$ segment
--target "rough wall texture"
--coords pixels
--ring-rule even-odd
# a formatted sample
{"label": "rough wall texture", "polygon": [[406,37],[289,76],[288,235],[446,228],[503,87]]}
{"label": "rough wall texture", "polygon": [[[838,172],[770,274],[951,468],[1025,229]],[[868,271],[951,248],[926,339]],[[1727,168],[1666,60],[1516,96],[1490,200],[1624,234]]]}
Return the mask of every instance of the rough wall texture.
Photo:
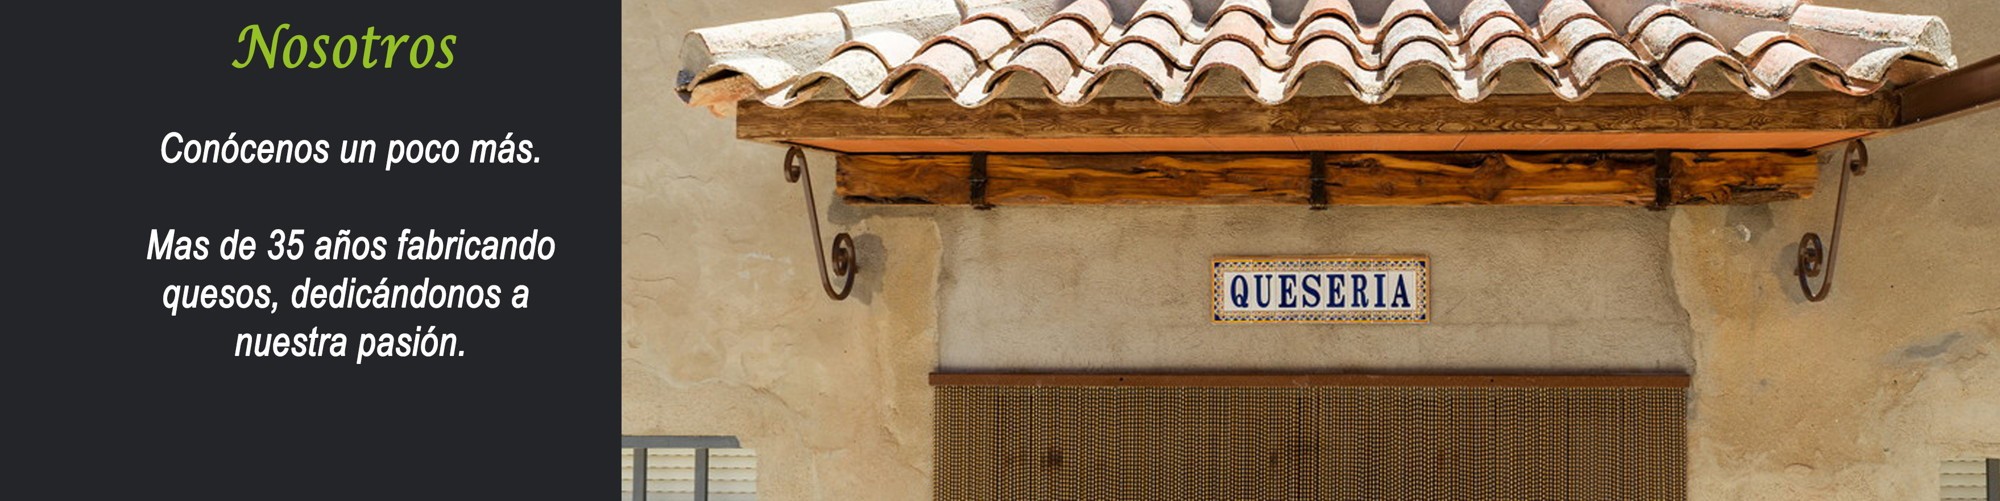
{"label": "rough wall texture", "polygon": [[[1869,141],[1872,168],[1853,180],[1834,290],[1824,303],[1807,303],[1790,273],[1799,236],[1808,231],[1830,233],[1839,151],[1828,151],[1822,163],[1822,195],[1811,200],[1751,207],[1684,208],[1676,210],[1671,230],[1675,284],[1694,328],[1695,383],[1691,425],[1690,499],[1937,499],[1940,458],[2000,457],[2000,334],[2000,200],[1993,193],[2000,185],[2000,112],[1988,112]],[[1991,1],[1821,2],[1835,5],[1941,15],[1951,27],[1959,60],[1969,63],[2000,53],[2000,6]]]}
{"label": "rough wall texture", "polygon": [[[1832,197],[1747,208],[1682,208],[1666,213],[1600,208],[1338,208],[1324,213],[1272,208],[1145,208],[861,209],[832,203],[831,158],[811,157],[828,232],[855,234],[864,268],[853,299],[835,304],[820,294],[799,186],[782,181],[782,149],[733,140],[732,122],[684,106],[671,92],[682,35],[690,28],[823,10],[836,0],[628,0],[624,3],[623,322],[623,434],[733,434],[758,451],[765,499],[928,499],[931,445],[930,393],[923,376],[934,369],[1163,370],[1234,369],[1399,370],[1687,370],[1695,373],[1690,499],[1918,499],[1935,495],[1939,457],[2000,454],[2000,365],[1990,354],[2000,349],[2000,204],[1992,195],[2000,112],[1872,141],[1876,168],[1856,181],[1836,292],[1827,303],[1805,304],[1787,275],[1798,233],[1830,226]],[[1425,253],[1434,259],[1436,321],[1423,327],[1211,326],[1205,316],[1206,260],[1215,255],[1282,253]],[[1817,2],[1830,5],[1945,16],[1962,60],[1973,61],[2000,51],[2000,7],[1981,2]],[[1828,161],[1821,191],[1831,194],[1835,172]]]}
{"label": "rough wall texture", "polygon": [[[1334,208],[1323,213],[1296,208],[1009,207],[986,212],[960,211],[942,214],[946,267],[941,271],[940,362],[948,370],[1365,370],[1680,370],[1686,368],[1686,320],[1674,300],[1666,262],[1666,213],[1614,208]],[[1212,325],[1209,318],[1209,262],[1212,256],[1324,253],[1427,254],[1432,258],[1433,322],[1403,326]]]}
{"label": "rough wall texture", "polygon": [[[765,499],[922,499],[929,496],[930,393],[923,376],[935,366],[934,302],[938,231],[929,217],[858,217],[835,206],[828,235],[845,229],[856,236],[864,269],[848,302],[830,302],[821,293],[799,185],[785,182],[781,167],[783,149],[733,140],[733,122],[685,106],[671,91],[682,34],[691,28],[828,8],[834,1],[625,1],[623,11],[623,358],[621,431],[625,434],[734,435],[760,454],[760,492]],[[831,157],[815,155],[811,161],[822,212],[827,210],[833,182]]]}

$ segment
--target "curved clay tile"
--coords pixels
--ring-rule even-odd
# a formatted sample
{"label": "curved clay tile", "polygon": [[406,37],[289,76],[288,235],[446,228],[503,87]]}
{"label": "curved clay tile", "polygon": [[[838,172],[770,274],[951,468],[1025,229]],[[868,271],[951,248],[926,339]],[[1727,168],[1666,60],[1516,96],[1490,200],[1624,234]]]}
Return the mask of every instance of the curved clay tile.
{"label": "curved clay tile", "polygon": [[1284,103],[1302,88],[1349,90],[1362,102],[1379,103],[1393,96],[1414,72],[1433,74],[1458,100],[1479,100],[1494,92],[1500,74],[1540,79],[1557,98],[1580,99],[1614,73],[1630,73],[1642,89],[1666,100],[1683,94],[1712,72],[1753,97],[1770,98],[1789,90],[1803,72],[1832,91],[1866,95],[1909,78],[1955,65],[1944,24],[1935,17],[1886,14],[1810,5],[1794,0],[1368,0],[1360,12],[1347,0],[880,0],[839,6],[829,12],[693,30],[686,39],[676,91],[692,103],[721,106],[748,99],[770,106],[792,106],[805,99],[846,97],[864,106],[880,106],[911,94],[932,95],[929,81],[962,106],[988,103],[1013,84],[1035,85],[1051,99],[1071,106],[1090,100],[1107,81],[1132,76],[1163,102],[1178,103],[1197,97],[1200,85],[1238,84],[1262,104]]}
{"label": "curved clay tile", "polygon": [[1490,50],[1479,59],[1477,65],[1463,68],[1479,88],[1478,94],[1482,97],[1489,93],[1492,83],[1502,70],[1512,66],[1521,65],[1531,66],[1546,77],[1545,81],[1553,82],[1561,80],[1561,76],[1554,71],[1553,66],[1536,46],[1525,38],[1517,37],[1507,37],[1496,41],[1491,45]]}
{"label": "curved clay tile", "polygon": [[1830,62],[1802,46],[1792,42],[1777,42],[1762,51],[1761,56],[1751,61],[1749,76],[1759,85],[1775,94],[1790,84],[1793,73],[1810,69],[1839,75],[1839,69]]}
{"label": "curved clay tile", "polygon": [[1173,96],[1176,100],[1185,94],[1190,71],[1178,67],[1147,46],[1135,44],[1128,44],[1112,50],[1098,70],[1097,77],[1102,78],[1121,72],[1128,72],[1136,75],[1151,88],[1156,96]]}
{"label": "curved clay tile", "polygon": [[1289,64],[1289,47],[1273,41],[1267,28],[1263,21],[1250,11],[1239,8],[1218,15],[1215,22],[1210,25],[1206,38],[1201,41],[1201,48],[1194,54],[1197,60],[1212,47],[1221,42],[1228,41],[1239,43],[1253,51],[1265,66],[1273,68],[1281,68]]}
{"label": "curved clay tile", "polygon": [[1617,46],[1630,56],[1631,52],[1609,27],[1594,19],[1578,19],[1568,22],[1544,42],[1546,50],[1559,61],[1567,61],[1575,59],[1579,50],[1598,42],[1608,42]]}
{"label": "curved clay tile", "polygon": [[1787,19],[1796,7],[1798,0],[1677,0],[1674,5],[1677,10],[1703,31],[1709,34],[1724,47],[1735,47],[1741,40],[1756,33],[1771,31],[1783,32],[1789,29]]}
{"label": "curved clay tile", "polygon": [[1753,60],[1759,57],[1772,46],[1781,42],[1790,43],[1810,47],[1809,43],[1802,39],[1783,32],[1769,31],[1754,33],[1740,40],[1730,51],[1737,57],[1744,60]]}
{"label": "curved clay tile", "polygon": [[[1623,28],[1621,35],[1629,39],[1634,38],[1634,34],[1642,32],[1651,23],[1662,18],[1671,17],[1685,22],[1687,19],[1685,15],[1668,3],[1661,3],[1643,7],[1633,16],[1625,21],[1621,27],[1618,23],[1613,23],[1614,27]],[[1610,19],[1620,19],[1615,17]]]}
{"label": "curved clay tile", "polygon": [[841,53],[806,75],[801,76],[785,98],[792,99],[800,98],[799,94],[807,89],[817,92],[821,85],[830,85],[836,83],[852,98],[867,94],[880,87],[888,79],[890,68],[877,54],[866,50],[852,49]]}
{"label": "curved clay tile", "polygon": [[1320,17],[1302,26],[1298,29],[1292,51],[1296,54],[1305,43],[1317,38],[1332,38],[1340,40],[1353,50],[1355,59],[1370,59],[1375,53],[1374,45],[1363,42],[1356,28],[1344,20],[1328,17]]}
{"label": "curved clay tile", "polygon": [[917,71],[935,76],[944,82],[949,90],[956,93],[967,87],[981,68],[981,60],[975,57],[969,50],[954,44],[938,44],[930,46],[904,64],[895,67],[889,78],[890,81],[901,81]]}
{"label": "curved clay tile", "polygon": [[1379,82],[1380,78],[1375,70],[1361,67],[1353,55],[1353,49],[1346,41],[1336,38],[1327,37],[1310,39],[1300,45],[1294,58],[1294,63],[1287,73],[1288,87],[1297,87],[1308,74],[1319,68],[1327,68],[1340,74],[1351,93],[1358,95],[1366,92],[1361,86],[1361,82]]}
{"label": "curved clay tile", "polygon": [[1303,39],[1305,25],[1324,19],[1334,19],[1344,23],[1358,31],[1362,24],[1350,0],[1308,0],[1303,9],[1296,24],[1294,40]]}
{"label": "curved clay tile", "polygon": [[1603,21],[1618,31],[1621,36],[1629,39],[1631,34],[1637,32],[1637,27],[1631,20],[1647,16],[1649,11],[1665,8],[1671,8],[1672,0],[1583,0]]}
{"label": "curved clay tile", "polygon": [[1009,29],[1003,22],[986,18],[968,19],[965,23],[936,36],[925,42],[919,50],[926,49],[935,44],[948,43],[957,45],[972,53],[976,58],[982,61],[988,60],[1000,51],[1017,41]]}
{"label": "curved clay tile", "polygon": [[682,80],[689,85],[706,81],[723,72],[739,73],[749,78],[760,89],[776,88],[809,68],[814,67],[836,47],[846,41],[844,28],[838,16],[830,13],[820,13],[694,30],[684,37],[682,59],[685,68],[700,68],[696,71],[683,70]]}
{"label": "curved clay tile", "polygon": [[1394,0],[1383,10],[1376,26],[1392,26],[1404,19],[1414,17],[1424,19],[1441,31],[1448,29],[1445,20],[1437,15],[1426,0]]}
{"label": "curved clay tile", "polygon": [[887,105],[903,97],[910,90],[911,85],[899,85],[896,81],[891,81],[870,93],[854,100],[855,104],[868,108],[879,108]]}
{"label": "curved clay tile", "polygon": [[1956,65],[1955,57],[1951,56],[1949,31],[1938,17],[1888,14],[1806,5],[1799,8],[1792,19],[1790,33],[1806,41],[1823,57],[1844,69],[1841,73],[1848,79],[1875,82],[1881,81],[1892,63],[1906,56],[1941,66],[1950,67]]}
{"label": "curved clay tile", "polygon": [[1691,40],[1676,46],[1664,57],[1655,61],[1655,68],[1665,79],[1659,83],[1664,87],[1671,87],[1682,93],[1692,89],[1696,74],[1705,68],[1714,67],[1734,77],[1731,81],[1742,88],[1748,89],[1752,87],[1746,80],[1748,71],[1742,63],[1715,45],[1701,40]]}
{"label": "curved clay tile", "polygon": [[1101,65],[1108,64],[1111,56],[1127,49],[1127,46],[1138,46],[1150,49],[1168,64],[1184,69],[1191,69],[1193,58],[1199,46],[1184,40],[1165,20],[1153,17],[1136,20],[1105,52],[1106,59],[1094,62]]}
{"label": "curved clay tile", "polygon": [[1204,79],[1233,77],[1240,80],[1249,92],[1250,96],[1266,104],[1282,102],[1285,87],[1280,73],[1264,65],[1261,59],[1250,46],[1233,40],[1223,40],[1206,46],[1204,51],[1197,59],[1196,65],[1190,76],[1189,89],[1197,88]]}
{"label": "curved clay tile", "polygon": [[1683,8],[1695,8],[1720,12],[1726,12],[1748,17],[1772,19],[1781,19],[1789,17],[1796,8],[1801,4],[1803,0],[1675,0],[1675,4]]}
{"label": "curved clay tile", "polygon": [[1052,21],[1036,32],[1023,39],[1023,45],[1045,44],[1061,50],[1076,64],[1081,65],[1096,49],[1100,43],[1097,36],[1087,24],[1074,18],[1062,18]]}
{"label": "curved clay tile", "polygon": [[1435,45],[1452,56],[1453,61],[1461,58],[1451,52],[1457,48],[1458,41],[1427,20],[1421,17],[1404,17],[1383,31],[1376,42],[1379,59],[1387,60],[1404,46],[1412,43],[1425,42]]}
{"label": "curved clay tile", "polygon": [[878,31],[855,37],[835,48],[836,57],[843,53],[856,50],[866,51],[877,56],[886,64],[892,66],[901,64],[915,55],[920,47],[921,42],[905,33],[894,31]]}
{"label": "curved clay tile", "polygon": [[1046,30],[1065,20],[1077,22],[1087,29],[1095,37],[1101,39],[1114,25],[1113,10],[1104,0],[1076,0],[1041,23],[1041,29]]}
{"label": "curved clay tile", "polygon": [[1539,22],[1536,28],[1538,34],[1543,41],[1549,40],[1574,23],[1581,22],[1589,22],[1608,27],[1614,25],[1581,0],[1554,0],[1545,5],[1539,16]]}
{"label": "curved clay tile", "polygon": [[1441,75],[1450,76],[1453,72],[1451,59],[1441,46],[1427,42],[1408,44],[1390,56],[1385,63],[1381,75],[1384,83],[1389,83],[1396,80],[1405,72],[1417,67],[1434,67]]}
{"label": "curved clay tile", "polygon": [[1570,79],[1580,89],[1592,88],[1612,67],[1627,67],[1643,74],[1647,69],[1646,63],[1639,58],[1630,48],[1615,37],[1609,38],[1592,38],[1571,52],[1569,56]]}
{"label": "curved clay tile", "polygon": [[1040,79],[1045,87],[1053,91],[1060,91],[1079,71],[1070,55],[1054,45],[1042,44],[1035,44],[1022,49],[1004,64],[994,68],[994,77],[996,81],[1010,73],[1020,72],[1030,74]]}
{"label": "curved clay tile", "polygon": [[839,16],[847,27],[849,35],[856,38],[873,33],[891,32],[918,39],[927,38],[958,25],[962,19],[957,3],[952,0],[879,0],[835,6],[832,11]]}
{"label": "curved clay tile", "polygon": [[1650,62],[1660,60],[1679,46],[1690,41],[1700,41],[1714,47],[1721,47],[1720,43],[1704,32],[1697,29],[1683,18],[1677,15],[1663,15],[1655,18],[1638,29],[1635,46],[1640,49],[1640,56]]}
{"label": "curved clay tile", "polygon": [[1046,0],[958,0],[958,5],[962,14],[968,19],[991,13],[1001,13],[1005,16],[1019,15],[1028,18],[1027,22],[1014,26],[1023,29],[1033,26],[1035,22],[1053,15],[1060,6],[1058,2]]}
{"label": "curved clay tile", "polygon": [[808,86],[796,84],[792,84],[779,88],[770,90],[751,97],[766,107],[781,109],[791,107],[811,99],[817,92],[819,86],[815,85]]}
{"label": "curved clay tile", "polygon": [[1038,27],[1041,17],[1036,17],[1013,8],[1001,6],[984,8],[967,16],[964,22],[970,22],[976,20],[989,20],[1005,24],[1017,39],[1032,32]]}
{"label": "curved clay tile", "polygon": [[1214,24],[1224,15],[1231,12],[1244,12],[1264,21],[1272,21],[1273,13],[1268,2],[1263,0],[1222,0],[1208,17],[1209,24]]}
{"label": "curved clay tile", "polygon": [[[1466,66],[1477,64],[1485,57],[1485,53],[1499,40],[1513,38],[1529,44],[1536,52],[1541,53],[1542,49],[1534,40],[1534,35],[1524,26],[1513,20],[1506,18],[1493,18],[1480,24],[1478,28],[1462,40],[1459,49],[1466,59],[1460,63]],[[1553,65],[1556,61],[1543,53],[1540,58]]]}
{"label": "curved clay tile", "polygon": [[1163,25],[1168,27],[1184,42],[1199,42],[1206,34],[1195,26],[1191,9],[1185,0],[1148,0],[1137,8],[1132,18],[1128,23],[1127,34],[1143,25]]}
{"label": "curved clay tile", "polygon": [[1454,29],[1457,33],[1468,34],[1478,31],[1486,23],[1498,20],[1505,20],[1524,28],[1528,25],[1528,21],[1517,14],[1506,0],[1474,0],[1461,12],[1458,22]]}

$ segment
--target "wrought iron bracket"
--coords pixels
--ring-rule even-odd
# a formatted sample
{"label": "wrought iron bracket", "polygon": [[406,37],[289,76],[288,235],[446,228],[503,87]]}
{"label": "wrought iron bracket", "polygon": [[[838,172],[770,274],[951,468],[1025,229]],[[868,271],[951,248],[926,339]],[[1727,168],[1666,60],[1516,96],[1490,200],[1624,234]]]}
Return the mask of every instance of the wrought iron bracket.
{"label": "wrought iron bracket", "polygon": [[1654,178],[1655,198],[1647,208],[1654,211],[1661,211],[1672,205],[1672,190],[1673,168],[1672,153],[1667,150],[1655,150],[1655,165]]}
{"label": "wrought iron bracket", "polygon": [[1310,210],[1321,211],[1328,209],[1329,201],[1326,189],[1327,173],[1326,154],[1322,152],[1315,152],[1311,154],[1310,193]]}
{"label": "wrought iron bracket", "polygon": [[972,154],[970,161],[970,170],[968,179],[969,189],[969,202],[974,210],[991,210],[994,206],[987,201],[986,193],[989,180],[987,172],[988,153],[981,152]]}
{"label": "wrought iron bracket", "polygon": [[[804,150],[794,145],[787,152],[784,163],[784,169],[787,181],[803,184],[807,214],[815,249],[814,260],[818,266],[823,287],[827,296],[836,301],[845,299],[851,291],[858,268],[855,258],[855,247],[852,237],[843,231],[833,238],[833,250],[829,254],[823,246],[818,214]],[[832,276],[844,276],[845,280],[842,286],[836,290],[829,275],[827,260],[832,262]]]}
{"label": "wrought iron bracket", "polygon": [[[1843,154],[1840,183],[1837,194],[1832,236],[1829,243],[1823,247],[1818,233],[1808,232],[1800,240],[1795,271],[1800,286],[1807,299],[1812,302],[1823,301],[1830,292],[1839,245],[1847,192],[1850,177],[1865,174],[1868,161],[1866,146],[1860,139],[1849,142]],[[1816,291],[1809,281],[1810,277],[1821,277],[1819,286]]]}

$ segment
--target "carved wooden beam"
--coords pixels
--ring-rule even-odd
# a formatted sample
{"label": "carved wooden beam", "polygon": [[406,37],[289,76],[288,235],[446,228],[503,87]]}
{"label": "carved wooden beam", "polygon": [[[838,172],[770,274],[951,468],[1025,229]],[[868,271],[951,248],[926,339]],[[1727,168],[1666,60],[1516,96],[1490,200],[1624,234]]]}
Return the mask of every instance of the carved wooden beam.
{"label": "carved wooden beam", "polygon": [[[1809,151],[1676,152],[1664,157],[1672,168],[1665,181],[1669,200],[1656,204],[1661,180],[1655,173],[1661,158],[1652,153],[1324,153],[1326,176],[1321,186],[1332,205],[1579,205],[1624,206],[1761,203],[1810,196],[1818,174],[1817,156]],[[986,156],[985,202],[997,205],[1309,205],[1315,189],[1312,154],[1244,153],[1240,154],[992,154]],[[837,162],[837,193],[851,204],[916,204],[969,205],[972,201],[972,155],[841,155]]]}

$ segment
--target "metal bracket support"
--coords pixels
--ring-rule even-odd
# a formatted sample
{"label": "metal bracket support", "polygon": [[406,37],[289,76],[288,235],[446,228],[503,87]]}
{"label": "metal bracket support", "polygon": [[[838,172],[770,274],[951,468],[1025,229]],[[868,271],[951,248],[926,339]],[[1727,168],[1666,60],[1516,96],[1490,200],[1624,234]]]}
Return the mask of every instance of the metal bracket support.
{"label": "metal bracket support", "polygon": [[[784,167],[787,182],[802,183],[815,252],[814,260],[818,265],[823,287],[828,297],[836,301],[845,299],[851,291],[858,268],[855,257],[855,247],[852,237],[846,232],[839,233],[833,240],[833,248],[830,255],[823,246],[818,214],[804,150],[796,145],[787,151]],[[845,276],[845,283],[836,290],[828,273],[827,260],[832,261],[832,276]],[[821,255],[828,256],[824,261]]]}
{"label": "metal bracket support", "polygon": [[986,194],[989,181],[987,170],[988,153],[980,152],[972,155],[970,160],[969,187],[969,200],[972,207],[976,210],[991,210],[994,206],[987,201]]}
{"label": "metal bracket support", "polygon": [[[1868,161],[1867,149],[1860,139],[1849,142],[1843,153],[1840,184],[1837,194],[1831,241],[1823,248],[1818,233],[1808,232],[1800,240],[1795,271],[1801,289],[1810,303],[1824,300],[1830,292],[1844,214],[1844,210],[1850,177],[1865,174]],[[1821,277],[1819,289],[1815,291],[1808,277]]]}
{"label": "metal bracket support", "polygon": [[1652,203],[1648,205],[1648,210],[1661,211],[1672,205],[1672,186],[1673,168],[1672,152],[1665,150],[1655,150],[1655,167],[1654,178],[1655,196]]}
{"label": "metal bracket support", "polygon": [[1328,209],[1328,195],[1326,189],[1327,175],[1326,154],[1322,152],[1313,152],[1311,156],[1310,191],[1309,197],[1310,203],[1310,210],[1321,211]]}

